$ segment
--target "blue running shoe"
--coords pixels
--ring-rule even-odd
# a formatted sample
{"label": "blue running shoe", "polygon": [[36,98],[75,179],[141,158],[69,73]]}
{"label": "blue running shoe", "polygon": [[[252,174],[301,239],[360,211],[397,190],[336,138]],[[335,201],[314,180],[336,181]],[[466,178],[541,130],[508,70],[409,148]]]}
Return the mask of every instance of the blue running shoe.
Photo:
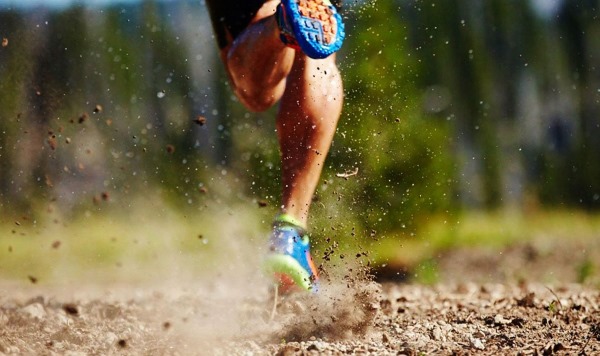
{"label": "blue running shoe", "polygon": [[310,252],[309,237],[305,230],[289,215],[283,214],[276,219],[273,225],[273,231],[269,243],[270,250],[265,262],[265,268],[268,273],[274,276],[282,293],[288,293],[297,290],[305,290],[317,292],[318,286],[318,273],[311,256]]}
{"label": "blue running shoe", "polygon": [[284,44],[301,51],[311,58],[318,59],[326,58],[333,53],[339,50],[342,45],[345,35],[343,22],[336,8],[331,4],[330,0],[282,0],[276,11],[276,17],[281,32],[280,36]]}

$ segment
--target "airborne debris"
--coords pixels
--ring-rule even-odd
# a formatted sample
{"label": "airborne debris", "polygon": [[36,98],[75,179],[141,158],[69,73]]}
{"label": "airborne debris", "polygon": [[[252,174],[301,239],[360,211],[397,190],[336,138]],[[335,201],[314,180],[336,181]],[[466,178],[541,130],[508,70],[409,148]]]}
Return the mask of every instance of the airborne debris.
{"label": "airborne debris", "polygon": [[265,200],[259,200],[257,203],[259,207],[266,207],[268,206],[268,202]]}
{"label": "airborne debris", "polygon": [[52,151],[57,149],[58,143],[55,135],[51,135],[53,136],[48,137],[47,142]]}
{"label": "airborne debris", "polygon": [[51,246],[54,249],[58,249],[60,247],[61,243],[61,241],[57,240],[53,242]]}
{"label": "airborne debris", "polygon": [[89,117],[89,116],[87,112],[84,112],[78,119],[78,123],[81,124],[85,122]]}
{"label": "airborne debris", "polygon": [[8,45],[8,38],[5,38],[5,36],[2,40],[2,47],[7,47]]}
{"label": "airborne debris", "polygon": [[346,179],[350,178],[349,177],[357,175],[359,170],[357,166],[355,169],[351,171],[347,171],[343,173],[338,173],[337,172],[336,177]]}
{"label": "airborne debris", "polygon": [[79,311],[76,305],[72,303],[65,303],[67,304],[63,304],[63,309],[66,313],[70,315],[77,316],[79,315]]}
{"label": "airborne debris", "polygon": [[36,284],[38,281],[39,280],[35,277],[30,275],[28,277],[29,281],[33,284]]}
{"label": "airborne debris", "polygon": [[166,147],[166,149],[167,153],[171,154],[175,152],[175,146],[171,144],[168,144]]}
{"label": "airborne debris", "polygon": [[206,124],[206,118],[203,116],[200,115],[196,117],[197,118],[193,120],[197,125],[202,126]]}
{"label": "airborne debris", "polygon": [[95,104],[95,107],[93,111],[94,114],[101,113],[103,111],[103,107],[101,105],[97,104],[96,106]]}

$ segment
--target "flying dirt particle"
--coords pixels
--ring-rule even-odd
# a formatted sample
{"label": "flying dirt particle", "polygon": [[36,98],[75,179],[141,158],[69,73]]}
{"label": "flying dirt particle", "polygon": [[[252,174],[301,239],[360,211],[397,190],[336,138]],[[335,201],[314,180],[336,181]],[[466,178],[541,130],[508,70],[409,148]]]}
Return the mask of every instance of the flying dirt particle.
{"label": "flying dirt particle", "polygon": [[172,154],[175,152],[175,146],[171,144],[168,144],[166,147],[166,149],[167,153]]}
{"label": "flying dirt particle", "polygon": [[9,39],[4,37],[2,40],[2,47],[7,47],[9,42],[8,40]]}
{"label": "flying dirt particle", "polygon": [[199,115],[192,121],[195,123],[200,126],[204,126],[206,123],[206,118],[203,116]]}
{"label": "flying dirt particle", "polygon": [[33,284],[36,284],[38,281],[39,280],[35,277],[30,275],[28,277],[29,281]]}
{"label": "flying dirt particle", "polygon": [[71,303],[65,303],[67,304],[63,304],[62,309],[68,314],[73,316],[77,316],[79,315],[79,311],[76,305]]}
{"label": "flying dirt particle", "polygon": [[110,198],[109,193],[107,192],[102,192],[101,195],[102,200],[104,201],[108,201]]}
{"label": "flying dirt particle", "polygon": [[19,226],[22,224],[18,221],[15,221],[15,225]]}
{"label": "flying dirt particle", "polygon": [[119,347],[123,348],[127,347],[127,341],[124,339],[119,339],[117,343]]}
{"label": "flying dirt particle", "polygon": [[107,126],[111,126],[113,121],[112,119],[107,119],[105,122]]}
{"label": "flying dirt particle", "polygon": [[68,136],[65,140],[66,145],[67,144],[70,144],[71,142],[71,140]]}
{"label": "flying dirt particle", "polygon": [[12,253],[13,249],[13,247],[9,245],[8,248],[8,252],[11,253]]}
{"label": "flying dirt particle", "polygon": [[168,330],[171,326],[171,323],[168,321],[167,321],[162,324],[164,325],[162,325],[164,330]]}
{"label": "flying dirt particle", "polygon": [[56,136],[52,135],[47,140],[47,142],[49,146],[52,150],[56,150],[58,143],[56,139]]}
{"label": "flying dirt particle", "polygon": [[101,113],[103,111],[103,107],[100,105],[98,104],[94,106],[93,112],[94,114]]}
{"label": "flying dirt particle", "polygon": [[359,170],[357,166],[355,169],[351,171],[347,171],[343,173],[338,173],[337,172],[336,177],[340,178],[347,179],[350,177],[357,175]]}
{"label": "flying dirt particle", "polygon": [[78,119],[78,123],[81,124],[85,122],[89,117],[89,116],[87,112],[84,112]]}
{"label": "flying dirt particle", "polygon": [[208,192],[207,188],[205,187],[199,187],[198,189],[200,193],[205,194]]}
{"label": "flying dirt particle", "polygon": [[259,200],[257,203],[259,207],[264,208],[262,207],[266,207],[268,206],[268,202],[264,200]]}
{"label": "flying dirt particle", "polygon": [[61,243],[61,241],[57,240],[53,242],[51,246],[54,249],[58,249],[60,247]]}

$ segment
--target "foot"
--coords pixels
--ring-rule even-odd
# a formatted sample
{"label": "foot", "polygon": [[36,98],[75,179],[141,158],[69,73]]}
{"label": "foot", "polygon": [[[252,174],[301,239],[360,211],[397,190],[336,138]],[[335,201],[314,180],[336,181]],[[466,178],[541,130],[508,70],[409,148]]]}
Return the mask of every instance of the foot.
{"label": "foot", "polygon": [[277,8],[276,14],[281,33],[280,37],[285,44],[298,50],[300,50],[308,56],[315,59],[325,58],[339,50],[343,42],[345,36],[344,27],[341,17],[329,0],[283,0]]}
{"label": "foot", "polygon": [[270,250],[265,262],[267,273],[272,274],[275,278],[282,293],[287,293],[297,290],[306,290],[316,292],[318,288],[318,274],[311,256],[310,251],[309,237],[305,230],[293,218],[288,215],[283,214],[276,219],[273,225],[273,231],[269,243]]}

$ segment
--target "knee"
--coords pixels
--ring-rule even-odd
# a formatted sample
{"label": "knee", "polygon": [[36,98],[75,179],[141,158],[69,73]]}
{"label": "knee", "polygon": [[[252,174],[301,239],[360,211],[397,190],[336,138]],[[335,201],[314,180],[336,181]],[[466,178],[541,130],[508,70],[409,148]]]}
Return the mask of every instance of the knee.
{"label": "knee", "polygon": [[272,95],[265,95],[264,93],[256,92],[251,92],[247,90],[241,90],[236,93],[237,96],[247,109],[254,112],[261,112],[265,111],[273,106],[278,100]]}

